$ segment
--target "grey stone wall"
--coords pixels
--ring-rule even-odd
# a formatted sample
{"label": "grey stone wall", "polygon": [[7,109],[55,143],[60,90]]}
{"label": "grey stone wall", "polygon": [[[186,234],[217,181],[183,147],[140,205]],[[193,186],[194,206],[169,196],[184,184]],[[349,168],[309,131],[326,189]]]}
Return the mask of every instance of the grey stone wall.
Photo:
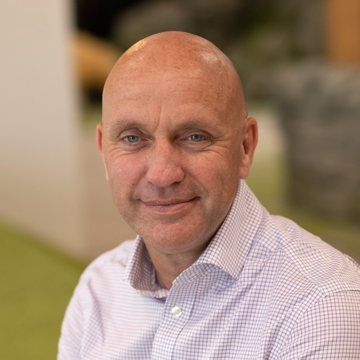
{"label": "grey stone wall", "polygon": [[360,71],[356,69],[346,69],[318,63],[309,63],[289,66],[273,73],[262,83],[264,91],[276,101],[282,124],[287,136],[287,157],[289,166],[290,194],[292,200],[297,203],[333,216],[349,218],[360,220]]}

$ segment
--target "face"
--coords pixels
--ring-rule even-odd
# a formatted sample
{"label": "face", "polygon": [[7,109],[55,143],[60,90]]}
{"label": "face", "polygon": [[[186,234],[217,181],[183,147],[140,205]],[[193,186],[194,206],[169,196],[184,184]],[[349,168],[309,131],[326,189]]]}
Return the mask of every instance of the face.
{"label": "face", "polygon": [[248,146],[249,135],[231,101],[226,99],[211,77],[183,71],[182,73],[150,74],[143,74],[139,77],[118,78],[119,85],[108,92],[104,105],[103,124],[98,125],[97,133],[98,145],[102,155],[113,198],[118,210],[133,229],[142,236],[147,247],[168,254],[172,254],[203,249],[221,224],[229,210],[236,194],[239,177],[246,177],[251,163]]}

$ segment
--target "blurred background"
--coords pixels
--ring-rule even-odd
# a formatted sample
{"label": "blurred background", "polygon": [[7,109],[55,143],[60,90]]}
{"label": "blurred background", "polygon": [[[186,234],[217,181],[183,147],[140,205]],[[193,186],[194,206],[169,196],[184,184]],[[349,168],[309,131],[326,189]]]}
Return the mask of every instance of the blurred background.
{"label": "blurred background", "polygon": [[61,323],[67,304],[83,268],[96,256],[135,235],[118,214],[112,201],[95,143],[95,126],[101,119],[101,92],[107,75],[117,59],[129,46],[148,35],[167,30],[180,30],[194,33],[209,39],[230,57],[242,78],[251,116],[255,116],[259,123],[259,143],[252,171],[248,183],[265,207],[272,213],[287,216],[360,262],[360,43],[360,2],[356,0],[162,0],[156,1],[68,0],[36,1],[13,0],[0,3],[1,67],[0,106],[0,281],[0,359],[55,359]]}

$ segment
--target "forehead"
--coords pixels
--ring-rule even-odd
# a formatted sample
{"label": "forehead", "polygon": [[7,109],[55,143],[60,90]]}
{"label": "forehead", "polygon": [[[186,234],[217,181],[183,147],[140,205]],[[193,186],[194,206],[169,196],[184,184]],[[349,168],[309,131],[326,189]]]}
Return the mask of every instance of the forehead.
{"label": "forehead", "polygon": [[143,77],[140,79],[128,79],[125,81],[119,81],[117,85],[107,96],[104,105],[113,105],[114,103],[139,100],[144,101],[148,99],[155,101],[165,100],[169,102],[186,101],[191,101],[195,102],[209,99],[218,100],[217,102],[223,102],[225,95],[221,86],[215,86],[210,78],[202,78],[195,76],[181,74],[173,76],[160,76],[151,78]]}
{"label": "forehead", "polygon": [[130,102],[145,101],[149,99],[153,101],[182,102],[180,101],[205,102],[209,102],[209,106],[216,104],[220,107],[226,103],[233,92],[230,85],[224,81],[224,77],[220,72],[215,74],[205,69],[190,67],[185,68],[173,68],[169,70],[158,68],[152,69],[142,68],[135,71],[126,71],[120,72],[114,76],[104,90],[103,104],[104,108],[112,108],[121,102]]}
{"label": "forehead", "polygon": [[223,85],[213,81],[212,77],[206,76],[206,74],[195,71],[190,72],[182,71],[177,71],[169,73],[143,73],[141,77],[136,74],[133,76],[120,76],[104,97],[103,112],[104,121],[112,121],[121,118],[130,118],[135,116],[146,117],[157,116],[161,113],[179,118],[192,116],[198,118],[205,117],[209,119],[221,117],[224,112],[226,112],[228,100]]}

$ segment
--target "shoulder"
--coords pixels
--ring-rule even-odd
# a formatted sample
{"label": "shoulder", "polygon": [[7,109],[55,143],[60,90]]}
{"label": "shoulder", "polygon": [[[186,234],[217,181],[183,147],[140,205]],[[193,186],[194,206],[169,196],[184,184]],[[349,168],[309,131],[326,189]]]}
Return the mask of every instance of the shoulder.
{"label": "shoulder", "polygon": [[86,334],[91,334],[99,329],[93,324],[100,323],[102,314],[112,308],[114,300],[119,294],[124,297],[129,294],[128,287],[122,279],[124,278],[126,265],[131,255],[135,241],[126,241],[114,249],[103,254],[97,258],[87,267],[83,273],[67,308],[62,326],[59,346],[58,359],[78,359],[82,358],[81,352],[83,339]]}
{"label": "shoulder", "polygon": [[125,294],[130,287],[125,280],[126,274],[126,266],[131,256],[135,240],[124,242],[114,249],[102,254],[91,263],[85,270],[81,276],[68,307],[67,313],[75,313],[79,315],[86,309],[96,306],[103,305],[107,302],[116,297],[117,293]]}
{"label": "shoulder", "polygon": [[283,258],[283,263],[288,266],[305,280],[318,289],[326,296],[339,291],[360,291],[360,267],[353,259],[334,248],[316,236],[308,232],[290,220],[276,216],[272,216],[273,221],[276,228],[281,234],[281,239],[277,251]]}
{"label": "shoulder", "polygon": [[116,264],[116,265],[121,267],[125,267],[128,261],[130,255],[134,247],[135,240],[127,240],[122,243],[118,246],[113,249],[106,252],[97,257],[96,259],[91,262],[84,272],[83,277],[95,270],[100,269],[105,266],[112,265]]}
{"label": "shoulder", "polygon": [[115,248],[102,254],[93,261],[88,266],[80,277],[79,286],[86,283],[95,281],[106,282],[114,278],[118,280],[121,279],[121,275],[125,273],[126,266],[130,258],[134,248],[135,240],[129,240],[124,242]]}
{"label": "shoulder", "polygon": [[266,273],[266,285],[269,289],[269,296],[275,315],[273,321],[278,327],[281,322],[281,335],[278,339],[279,346],[273,357],[279,359],[315,358],[324,359],[355,358],[360,354],[360,291],[360,267],[355,261],[312,234],[303,229],[292,221],[278,216],[267,216],[260,229],[255,241],[266,255],[263,269]]}
{"label": "shoulder", "polygon": [[348,291],[339,292],[323,298],[311,307],[306,310],[294,325],[278,356],[275,357],[278,359],[296,359],[300,358],[313,359],[359,359],[360,353],[360,292]]}
{"label": "shoulder", "polygon": [[283,314],[287,314],[289,329],[307,311],[325,298],[343,293],[346,298],[352,291],[360,295],[360,267],[354,260],[329,245],[314,235],[309,233],[290,220],[276,216],[267,216],[260,228],[253,245],[250,265],[259,263],[259,254],[262,255],[260,265],[262,269],[259,279],[268,291],[271,302],[277,310]]}

